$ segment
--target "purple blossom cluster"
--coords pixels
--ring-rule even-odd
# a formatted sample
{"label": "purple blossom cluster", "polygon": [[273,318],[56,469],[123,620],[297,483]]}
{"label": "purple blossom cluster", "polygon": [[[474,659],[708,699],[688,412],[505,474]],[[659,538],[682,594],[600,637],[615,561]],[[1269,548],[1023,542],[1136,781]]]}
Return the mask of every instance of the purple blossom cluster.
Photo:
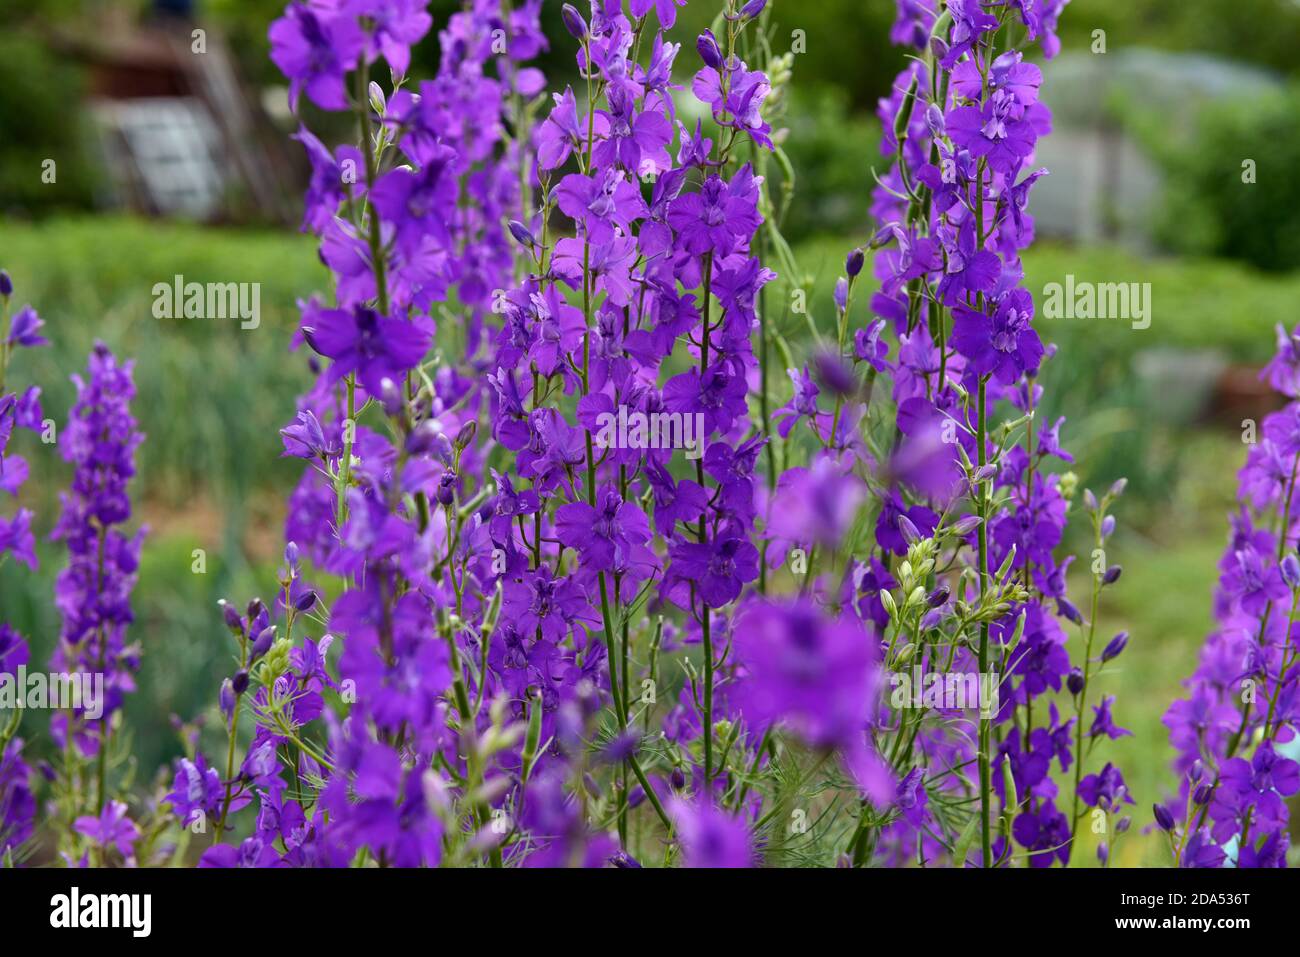
{"label": "purple blossom cluster", "polygon": [[[92,793],[95,816],[113,811],[108,797],[110,741],[126,695],[135,690],[134,676],[140,665],[140,647],[126,642],[126,633],[134,618],[129,600],[136,581],[145,528],[128,535],[125,527],[133,513],[128,487],[135,474],[135,453],[144,439],[129,406],[136,393],[131,360],[121,364],[105,344],[97,341],[89,357],[86,377],[72,376],[77,396],[59,441],[61,456],[74,467],[71,485],[61,496],[62,510],[50,537],[65,544],[69,562],[55,580],[55,604],[63,622],[50,666],[54,673],[92,676],[97,686],[102,675],[102,689],[92,713],[87,701],[55,712],[51,720],[51,738],[65,754],[60,785],[66,796]],[[84,834],[83,819],[77,819],[77,830]],[[93,773],[80,765],[94,763]],[[99,841],[101,849],[113,842]]]}
{"label": "purple blossom cluster", "polygon": [[[719,32],[699,35],[688,84],[674,80],[680,45],[665,38],[678,4],[601,0],[562,13],[577,48],[579,84],[543,97],[544,78],[525,63],[544,48],[536,4],[469,3],[442,31],[438,78],[411,85],[408,49],[431,25],[415,4],[294,2],[271,28],[273,55],[298,99],[355,116],[361,141],[332,149],[302,128],[313,171],[305,219],[335,277],[335,303],[304,302],[301,335],[319,380],[283,433],[286,453],[310,463],[291,501],[278,600],[224,611],[239,655],[220,697],[228,737],[224,770],[196,750],[178,765],[169,803],[183,824],[217,822],[204,865],[642,865],[647,822],[665,832],[668,864],[749,867],[774,849],[781,782],[820,774],[856,808],[836,840],[848,862],[1067,863],[1080,820],[1098,813],[1119,834],[1128,789],[1112,764],[1083,777],[1083,742],[1125,734],[1087,686],[1127,637],[1094,654],[1097,595],[1120,571],[1094,559],[1091,615],[1071,603],[1057,552],[1077,492],[1056,423],[1035,430],[1042,346],[1018,258],[1032,237],[1033,146],[1051,122],[1037,95],[1042,75],[1008,39],[1014,31],[1054,53],[1056,5],[902,3],[895,36],[921,50],[881,108],[894,165],[875,192],[874,321],[854,329],[853,299],[868,257],[856,249],[837,288],[835,343],[819,339],[811,365],[790,370],[793,397],[768,412],[768,358],[791,349],[765,318],[766,243],[781,240],[763,171],[776,142],[765,108],[781,95],[767,71],[766,3],[725,4]],[[978,701],[909,707],[887,700],[886,681],[904,668],[995,676]],[[627,415],[700,423],[691,444],[602,440],[601,422]],[[1102,555],[1119,486],[1083,504]],[[1066,625],[1081,628],[1086,650],[1076,665],[1066,651]],[[223,840],[254,803],[258,818],[237,844]],[[369,80],[381,61],[394,77],[391,91]],[[253,737],[239,759],[242,717],[250,717]],[[1057,780],[1074,774],[1061,811]]]}
{"label": "purple blossom cluster", "polygon": [[[847,256],[831,330],[809,317],[803,364],[774,317],[780,290],[801,296],[766,170],[782,157],[779,120],[791,59],[774,53],[768,3],[721,0],[721,14],[686,52],[668,37],[683,0],[597,0],[561,11],[577,53],[576,82],[552,89],[531,62],[549,46],[539,26],[541,0],[469,0],[439,28],[440,67],[430,81],[408,78],[412,49],[435,25],[417,0],[293,0],[268,33],[312,169],[302,228],[317,238],[332,293],[303,302],[295,343],[317,378],[280,434],[304,471],[289,500],[275,597],[220,608],[234,655],[217,697],[224,742],[192,734],[159,796],[170,826],[200,837],[199,866],[753,866],[764,862],[1041,867],[1074,862],[1079,828],[1100,835],[1103,865],[1133,803],[1119,768],[1091,760],[1093,746],[1127,734],[1095,680],[1129,641],[1097,635],[1100,594],[1121,576],[1105,557],[1122,479],[1101,496],[1079,489],[1058,421],[1042,423],[1040,369],[1053,352],[1039,337],[1019,255],[1032,241],[1036,142],[1051,129],[1030,44],[1052,57],[1063,0],[900,0],[893,36],[911,55],[880,111],[889,166],[872,195],[873,235]],[[69,862],[151,861],[154,826],[135,822],[109,782],[109,740],[139,657],[124,641],[142,533],[125,536],[137,433],[130,368],[97,345],[61,445],[77,471],[55,533],[71,555],[55,596],[64,620],[55,666],[106,674],[104,717],[62,712],[52,722],[68,763]],[[1300,786],[1270,743],[1246,769],[1225,762],[1210,803],[1252,834],[1285,814],[1262,790]],[[1300,583],[1300,562],[1270,564],[1272,542],[1225,570],[1236,612],[1262,617]],[[10,746],[0,764],[0,842],[30,833],[30,774]],[[1087,612],[1071,601],[1067,521],[1082,514],[1090,526]],[[0,451],[7,421],[38,422],[34,396],[0,403]],[[1291,670],[1283,650],[1250,673],[1266,687]],[[7,344],[37,345],[39,320],[16,318]],[[354,140],[330,146],[307,123],[323,111],[322,129],[355,128]],[[26,660],[22,640],[0,629],[0,662]],[[75,778],[98,781],[93,805],[74,804]],[[1195,855],[1223,842],[1215,811]],[[1255,479],[1256,508],[1273,507],[1277,490]],[[610,440],[608,421],[651,423]],[[1286,711],[1270,712],[1262,727],[1282,731]],[[7,532],[20,559],[32,540]],[[1282,449],[1285,418],[1268,435]]]}
{"label": "purple blossom cluster", "polygon": [[[11,314],[10,306],[15,287],[9,274],[0,268],[0,400],[0,490],[15,499],[30,475],[27,460],[9,448],[17,428],[40,433],[43,419],[39,386],[30,386],[20,394],[6,391],[8,368],[19,350],[48,344],[41,332],[44,322],[29,304]],[[32,834],[35,808],[33,772],[22,756],[23,740],[17,736],[22,711],[16,711],[0,720],[0,866],[12,866],[16,853]],[[0,566],[11,558],[33,570],[37,567],[31,509],[20,507],[8,517],[0,513]],[[27,664],[30,653],[24,637],[0,619],[0,675],[15,675],[19,667]]]}
{"label": "purple blossom cluster", "polygon": [[[1129,733],[1114,723],[1111,697],[1095,698],[1095,676],[1127,644],[1126,634],[1095,647],[1098,596],[1121,572],[1105,562],[1105,546],[1116,525],[1107,512],[1124,483],[1099,498],[1086,490],[1079,503],[1074,474],[1055,470],[1074,461],[1058,440],[1063,421],[1041,424],[1039,370],[1050,354],[1034,328],[1034,300],[1024,284],[1019,252],[1033,241],[1033,218],[1025,211],[1032,186],[1048,171],[1034,167],[1035,142],[1050,131],[1051,115],[1039,98],[1042,70],[1025,59],[1026,48],[1037,41],[1049,58],[1058,50],[1053,28],[1064,3],[900,2],[893,38],[917,51],[880,106],[884,154],[896,160],[873,192],[872,212],[881,224],[870,244],[878,287],[869,302],[874,321],[854,331],[850,312],[864,266],[863,250],[852,251],[836,292],[838,341],[810,368],[790,372],[796,387],[781,430],[804,421],[818,444],[812,482],[781,477],[768,529],[781,530],[780,516],[799,508],[830,517],[847,493],[878,500],[873,546],[854,541],[832,599],[853,608],[879,642],[885,674],[980,675],[979,717],[942,699],[919,708],[905,695],[887,695],[871,724],[874,738],[891,742],[882,774],[891,799],[863,810],[848,850],[855,862],[954,859],[956,864],[1069,864],[1081,822],[1105,838],[1097,853],[1105,864],[1112,841],[1130,826],[1123,807],[1133,799],[1113,764],[1084,776],[1084,759],[1096,741]],[[1082,511],[1092,525],[1091,610],[1084,614],[1066,593],[1071,558],[1058,558],[1069,515]],[[978,795],[977,833],[964,834],[952,808]],[[894,414],[878,413],[881,380],[888,383]],[[1072,658],[1066,642],[1070,628],[1081,632],[1082,655]],[[831,550],[842,550],[846,543],[823,533]]]}
{"label": "purple blossom cluster", "polygon": [[1239,510],[1232,518],[1228,545],[1218,565],[1219,578],[1213,604],[1217,628],[1206,638],[1196,670],[1185,683],[1187,695],[1172,703],[1163,718],[1177,753],[1175,768],[1181,778],[1178,797],[1154,808],[1157,824],[1168,833],[1175,861],[1182,867],[1284,867],[1289,846],[1287,799],[1300,792],[1300,760],[1296,732],[1300,715],[1300,628],[1296,603],[1300,601],[1299,502],[1294,494],[1300,457],[1300,333],[1278,325],[1276,354],[1260,377],[1288,401],[1283,408],[1245,426],[1250,447],[1239,477]]}

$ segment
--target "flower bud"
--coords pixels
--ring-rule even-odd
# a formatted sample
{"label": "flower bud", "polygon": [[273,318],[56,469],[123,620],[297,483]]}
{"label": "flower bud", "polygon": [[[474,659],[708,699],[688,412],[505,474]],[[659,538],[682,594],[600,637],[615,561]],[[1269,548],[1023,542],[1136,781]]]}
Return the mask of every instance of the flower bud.
{"label": "flower bud", "polygon": [[275,634],[276,630],[275,626],[269,626],[260,632],[253,642],[250,653],[250,661],[256,661],[266,654],[270,649],[275,639]]}
{"label": "flower bud", "polygon": [[267,655],[265,666],[270,674],[272,681],[288,671],[292,649],[290,641],[284,639],[276,640]]}
{"label": "flower bud", "polygon": [[1078,626],[1083,623],[1083,616],[1079,609],[1068,598],[1062,597],[1057,599],[1057,610],[1060,615]]}
{"label": "flower bud", "polygon": [[452,505],[455,500],[456,489],[455,484],[457,476],[454,472],[446,471],[440,479],[436,495],[439,505],[448,506]]}
{"label": "flower bud", "polygon": [[942,60],[947,56],[949,49],[947,42],[940,36],[935,35],[930,38],[930,48],[932,53],[936,60]]}
{"label": "flower bud", "polygon": [[891,593],[887,590],[881,590],[879,595],[882,606],[891,619],[897,617],[897,605]]}
{"label": "flower bud", "polygon": [[671,787],[675,790],[680,790],[684,788],[686,784],[686,778],[684,773],[680,767],[674,767],[670,774],[669,782]]}
{"label": "flower bud", "polygon": [[818,380],[831,393],[842,396],[850,395],[857,388],[857,381],[852,369],[834,351],[826,350],[818,353],[814,360]]}
{"label": "flower bud", "polygon": [[1156,823],[1163,830],[1170,832],[1173,830],[1175,823],[1172,815],[1166,808],[1156,803],[1153,807],[1153,812]]}
{"label": "flower bud", "polygon": [[1076,666],[1072,668],[1067,677],[1067,687],[1071,694],[1075,696],[1079,695],[1082,691],[1084,687],[1084,676],[1082,670]]}
{"label": "flower bud", "polygon": [[845,269],[849,278],[856,278],[861,272],[865,263],[865,256],[864,251],[860,248],[856,248],[851,250],[846,259]]}
{"label": "flower bud", "polygon": [[950,588],[946,585],[940,585],[931,592],[927,597],[927,604],[933,608],[939,607],[947,603],[950,597]]}
{"label": "flower bud", "polygon": [[565,27],[572,36],[581,41],[587,37],[588,31],[587,23],[575,7],[567,3],[562,6],[562,19]]}
{"label": "flower bud", "polygon": [[371,107],[381,116],[386,112],[386,100],[384,92],[377,82],[371,81],[368,87],[368,96]]}
{"label": "flower bud", "polygon": [[922,540],[919,530],[911,520],[905,515],[898,515],[898,524],[899,530],[907,544],[914,544]]}
{"label": "flower bud", "polygon": [[421,456],[433,452],[439,437],[445,438],[441,423],[435,419],[426,419],[418,424],[408,436],[405,443],[405,448],[408,454],[415,456]]}
{"label": "flower bud", "polygon": [[247,617],[250,623],[259,617],[265,610],[265,606],[261,599],[256,597],[249,602],[247,609]]}
{"label": "flower bud", "polygon": [[249,675],[246,670],[242,669],[236,673],[231,681],[231,686],[233,691],[236,696],[241,695],[247,690],[249,683]]}
{"label": "flower bud", "polygon": [[1204,774],[1204,764],[1202,760],[1198,758],[1193,763],[1188,773],[1189,778],[1193,784],[1200,782]]}
{"label": "flower bud", "polygon": [[723,63],[723,56],[717,41],[712,31],[706,29],[697,39],[697,50],[701,58],[707,66],[716,70],[721,68]]}
{"label": "flower bud", "polygon": [[284,551],[284,560],[290,566],[297,566],[299,562],[299,549],[295,542],[291,541],[286,543]]}
{"label": "flower bud", "polygon": [[749,0],[741,9],[740,13],[742,17],[751,18],[756,18],[762,13],[767,4],[767,0]]}
{"label": "flower bud", "polygon": [[927,126],[932,136],[937,138],[945,135],[946,124],[943,112],[936,104],[932,103],[927,107],[925,118]]}
{"label": "flower bud", "polygon": [[536,241],[533,235],[524,224],[516,220],[511,220],[508,225],[509,230],[512,236],[522,245],[528,248],[532,248],[536,245]]}
{"label": "flower bud", "polygon": [[476,435],[478,426],[477,421],[472,420],[464,424],[457,434],[454,445],[457,450],[462,451],[472,443]]}
{"label": "flower bud", "polygon": [[223,599],[218,602],[223,613],[224,621],[226,625],[233,633],[243,635],[243,623],[236,609],[228,602]]}
{"label": "flower bud", "polygon": [[1300,561],[1294,553],[1289,553],[1282,560],[1280,567],[1282,579],[1293,591],[1300,586]]}
{"label": "flower bud", "polygon": [[379,396],[380,402],[386,414],[392,417],[398,416],[404,408],[405,400],[400,387],[390,377],[382,377],[380,384],[380,392]]}
{"label": "flower bud", "polygon": [[1105,571],[1102,578],[1102,585],[1108,585],[1113,584],[1121,577],[1122,571],[1122,567],[1118,565],[1111,565]]}
{"label": "flower bud", "polygon": [[9,298],[12,294],[14,290],[12,280],[9,273],[4,270],[0,270],[0,297]]}
{"label": "flower bud", "polygon": [[299,612],[305,612],[309,611],[314,607],[318,600],[318,596],[316,590],[309,590],[300,596],[294,604],[295,609]]}
{"label": "flower bud", "polygon": [[1124,650],[1128,642],[1129,636],[1128,632],[1124,631],[1114,636],[1106,646],[1102,653],[1101,657],[1102,663],[1107,662],[1119,656]]}
{"label": "flower bud", "polygon": [[1193,793],[1193,802],[1199,806],[1207,804],[1212,796],[1213,788],[1208,784],[1202,784],[1197,787]]}

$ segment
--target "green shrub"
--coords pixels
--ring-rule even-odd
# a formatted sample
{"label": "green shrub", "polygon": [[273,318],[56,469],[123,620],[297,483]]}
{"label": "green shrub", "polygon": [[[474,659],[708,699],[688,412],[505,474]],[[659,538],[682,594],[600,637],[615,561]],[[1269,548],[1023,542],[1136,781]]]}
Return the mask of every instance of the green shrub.
{"label": "green shrub", "polygon": [[[1157,235],[1170,248],[1184,253],[1235,258],[1272,271],[1295,269],[1300,263],[1300,182],[1294,172],[1300,168],[1300,84],[1280,92],[1244,101],[1225,102],[1205,108],[1191,143],[1152,144],[1168,175]],[[1253,174],[1256,182],[1245,182]]]}

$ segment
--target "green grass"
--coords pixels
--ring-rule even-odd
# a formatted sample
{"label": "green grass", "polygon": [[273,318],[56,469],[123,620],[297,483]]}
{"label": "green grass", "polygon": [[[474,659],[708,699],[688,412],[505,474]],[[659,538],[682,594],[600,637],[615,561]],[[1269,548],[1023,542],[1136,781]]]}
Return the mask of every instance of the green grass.
{"label": "green grass", "polygon": [[[328,280],[309,239],[281,233],[225,231],[116,218],[80,218],[30,224],[6,222],[0,230],[0,265],[12,274],[15,306],[30,302],[46,320],[50,347],[20,352],[8,371],[11,388],[40,385],[45,414],[62,428],[75,392],[69,376],[85,369],[87,354],[97,338],[136,363],[134,411],[147,438],[138,455],[138,475],[132,486],[137,522],[150,523],[134,605],[138,621],[130,633],[145,649],[139,693],[130,697],[126,714],[135,731],[140,767],[149,771],[179,750],[163,717],[174,712],[187,719],[209,707],[229,666],[229,640],[214,603],[222,596],[241,603],[256,593],[270,598],[285,496],[299,474],[296,460],[282,460],[278,429],[293,417],[295,396],[311,381],[302,356],[287,351],[297,320],[296,298],[308,296]],[[60,546],[44,540],[58,513],[57,494],[71,474],[55,449],[23,432],[14,441],[33,469],[22,500],[36,511],[42,569],[35,575],[9,561],[0,566],[0,609],[30,639],[34,662],[46,661],[60,628],[52,603],[53,578],[64,563]],[[170,281],[178,273],[193,282],[261,282],[259,329],[242,330],[234,320],[154,319],[153,284]],[[45,736],[38,718],[27,718],[22,732],[39,751]],[[206,573],[192,573],[194,548],[206,552]]]}

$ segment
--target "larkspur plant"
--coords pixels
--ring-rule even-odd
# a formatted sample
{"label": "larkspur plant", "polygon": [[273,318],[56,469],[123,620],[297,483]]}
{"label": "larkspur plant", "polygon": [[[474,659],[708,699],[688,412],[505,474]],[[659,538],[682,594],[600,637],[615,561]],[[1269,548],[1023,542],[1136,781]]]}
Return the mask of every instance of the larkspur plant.
{"label": "larkspur plant", "polygon": [[[0,329],[5,333],[0,342],[0,490],[15,498],[30,474],[27,460],[8,449],[17,428],[40,432],[42,423],[39,386],[29,386],[23,393],[5,392],[10,363],[19,350],[48,344],[41,332],[44,322],[29,304],[11,314],[11,298],[15,291],[10,275],[0,268]],[[35,809],[33,771],[22,758],[23,740],[17,737],[22,711],[17,710],[0,722],[0,866],[13,866],[23,844],[32,836]],[[8,517],[0,514],[0,565],[11,559],[35,570],[37,563],[31,511],[21,507]],[[0,674],[13,674],[28,661],[30,653],[25,638],[0,619]]]}
{"label": "larkspur plant", "polygon": [[[1056,422],[1041,423],[1043,345],[1018,257],[1033,238],[1034,145],[1051,127],[1030,45],[1053,57],[1063,0],[900,0],[893,35],[910,60],[880,107],[887,165],[872,196],[873,233],[847,255],[832,328],[818,327],[780,222],[791,195],[774,196],[768,169],[789,169],[779,122],[794,58],[774,51],[775,13],[765,0],[728,1],[691,49],[669,40],[681,0],[599,0],[561,13],[578,53],[575,82],[549,85],[531,62],[547,48],[538,1],[469,0],[439,30],[440,68],[431,81],[409,78],[410,52],[435,26],[416,0],[294,0],[268,32],[312,170],[303,223],[332,274],[332,294],[303,302],[295,344],[317,377],[282,433],[284,453],[306,464],[288,503],[283,561],[274,598],[221,606],[234,654],[215,701],[224,734],[216,743],[184,724],[185,752],[140,815],[112,788],[110,738],[136,659],[122,639],[139,540],[122,536],[135,435],[129,370],[98,346],[64,440],[78,472],[59,527],[72,558],[59,586],[64,666],[108,671],[112,691],[103,721],[56,715],[69,863],[199,862],[200,866],[751,866],[756,864],[1018,866],[1077,865],[1080,832],[1098,835],[1105,865],[1133,802],[1119,768],[1093,759],[1093,746],[1126,734],[1095,680],[1129,641],[1097,634],[1100,596],[1121,574],[1105,557],[1122,479],[1101,496],[1079,489]],[[627,438],[597,442],[602,422],[626,413],[694,417],[700,449]],[[30,775],[13,748],[0,767],[0,836],[17,845],[30,831]],[[1062,540],[1072,513],[1091,526],[1086,612],[1069,598]],[[779,320],[781,288],[807,323],[806,363]],[[328,146],[308,125],[321,112],[356,129],[354,141]],[[1284,596],[1249,565],[1253,611]],[[1240,808],[1250,771],[1224,765]]]}
{"label": "larkspur plant", "polygon": [[1297,739],[1300,632],[1296,609],[1300,596],[1300,561],[1297,557],[1299,500],[1295,494],[1300,456],[1300,332],[1277,327],[1277,353],[1260,375],[1288,403],[1259,422],[1243,421],[1243,437],[1252,444],[1239,477],[1239,511],[1232,519],[1228,546],[1218,566],[1220,577],[1213,604],[1218,627],[1207,638],[1197,670],[1186,683],[1187,696],[1172,703],[1163,718],[1178,754],[1179,793],[1172,801],[1154,808],[1156,823],[1168,836],[1175,861],[1181,867],[1284,867],[1289,846],[1287,799],[1300,791],[1300,766]]}
{"label": "larkspur plant", "polygon": [[64,755],[56,779],[57,799],[74,825],[66,852],[74,853],[78,834],[89,842],[81,853],[105,855],[121,842],[120,835],[137,830],[122,802],[109,800],[111,744],[125,695],[134,690],[134,673],[139,669],[140,647],[126,642],[126,630],[133,620],[129,596],[135,584],[144,528],[129,537],[121,528],[132,516],[128,486],[135,473],[134,454],[144,439],[129,408],[135,393],[132,362],[120,363],[106,345],[98,341],[90,354],[86,378],[74,374],[77,397],[59,441],[62,456],[75,467],[71,487],[61,496],[62,511],[51,537],[66,544],[68,564],[57,576],[54,602],[64,621],[51,664],[53,673],[103,675],[104,700],[94,716],[84,707],[56,711],[51,720],[51,736]]}
{"label": "larkspur plant", "polygon": [[[1026,46],[1037,41],[1050,58],[1058,46],[1053,30],[1065,1],[1042,4],[901,2],[893,37],[918,51],[880,106],[884,153],[895,160],[874,191],[872,211],[882,225],[871,241],[879,288],[869,303],[876,320],[852,330],[852,304],[864,267],[863,250],[850,252],[835,297],[839,318],[835,343],[795,379],[791,413],[806,420],[819,448],[811,482],[784,475],[791,503],[822,493],[826,515],[849,493],[879,502],[872,544],[859,526],[851,538],[826,541],[831,557],[845,553],[837,600],[853,609],[880,643],[880,665],[895,683],[895,692],[873,717],[872,731],[887,759],[888,801],[864,802],[847,850],[855,863],[951,860],[957,864],[1069,864],[1082,822],[1103,838],[1097,855],[1106,864],[1113,840],[1130,826],[1123,805],[1132,802],[1119,770],[1110,764],[1084,777],[1084,764],[1096,741],[1129,733],[1113,722],[1111,697],[1089,698],[1090,684],[1128,639],[1118,635],[1099,653],[1095,645],[1099,594],[1121,571],[1106,564],[1104,547],[1116,524],[1107,512],[1124,487],[1122,480],[1100,499],[1085,490],[1082,509],[1092,524],[1091,601],[1085,616],[1065,592],[1070,559],[1056,557],[1070,511],[1078,511],[1074,474],[1047,472],[1047,461],[1073,462],[1058,440],[1063,421],[1035,428],[1043,391],[1036,379],[1048,352],[1033,327],[1034,299],[1024,287],[1019,253],[1034,237],[1027,196],[1045,170],[1032,168],[1035,141],[1050,130],[1050,115],[1038,97],[1043,72],[1023,59]],[[979,675],[979,716],[898,685],[897,673],[908,667],[943,678],[955,672]],[[891,378],[892,414],[872,408],[882,372]],[[1071,659],[1066,628],[1078,628],[1082,653]],[[787,507],[779,486],[771,510],[779,517]],[[1062,797],[1053,764],[1072,788]],[[1056,700],[1060,691],[1072,714],[1062,715]],[[999,401],[1010,414],[998,420]]]}

